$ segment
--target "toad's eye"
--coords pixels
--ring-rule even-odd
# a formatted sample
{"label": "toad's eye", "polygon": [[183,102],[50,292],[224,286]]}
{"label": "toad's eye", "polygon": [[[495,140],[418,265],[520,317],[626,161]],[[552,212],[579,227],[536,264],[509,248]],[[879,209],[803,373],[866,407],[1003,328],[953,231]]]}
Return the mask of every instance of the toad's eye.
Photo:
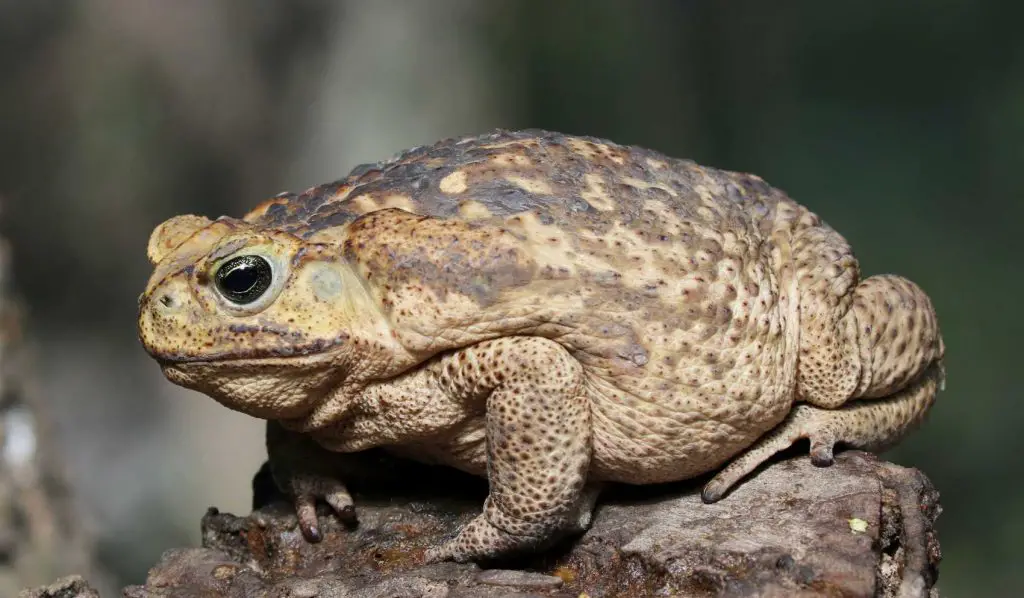
{"label": "toad's eye", "polygon": [[233,303],[241,305],[252,303],[261,297],[271,285],[273,274],[271,266],[266,259],[255,255],[246,255],[231,259],[218,269],[215,278],[217,288],[224,297]]}

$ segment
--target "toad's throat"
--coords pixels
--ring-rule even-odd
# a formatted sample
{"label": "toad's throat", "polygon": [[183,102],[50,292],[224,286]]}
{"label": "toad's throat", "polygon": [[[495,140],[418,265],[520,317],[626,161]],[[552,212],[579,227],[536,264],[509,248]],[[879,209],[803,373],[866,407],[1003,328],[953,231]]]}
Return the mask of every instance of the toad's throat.
{"label": "toad's throat", "polygon": [[211,362],[161,363],[162,372],[167,379],[178,386],[203,393],[229,409],[265,420],[307,419],[319,411],[338,386],[344,383],[347,376],[346,371],[329,355],[307,357],[298,368],[294,358],[275,358]]}

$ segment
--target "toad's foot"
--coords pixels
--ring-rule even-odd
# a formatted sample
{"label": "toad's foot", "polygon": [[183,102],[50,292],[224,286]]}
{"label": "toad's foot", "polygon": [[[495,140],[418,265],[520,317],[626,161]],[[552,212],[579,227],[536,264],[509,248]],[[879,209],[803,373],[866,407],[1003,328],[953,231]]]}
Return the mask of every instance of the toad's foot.
{"label": "toad's foot", "polygon": [[345,485],[329,467],[330,462],[328,453],[305,436],[287,431],[278,422],[268,422],[266,439],[271,474],[279,490],[292,500],[301,533],[310,542],[320,542],[322,538],[316,510],[317,500],[325,501],[342,521],[353,522],[356,518],[354,502]]}
{"label": "toad's foot", "polygon": [[[584,488],[575,506],[566,516],[564,527],[553,533],[541,526],[541,535],[519,535],[507,532],[492,524],[488,519],[489,512],[499,521],[503,517],[494,511],[489,500],[485,503],[484,512],[464,527],[457,536],[441,546],[430,549],[425,553],[425,563],[431,563],[449,560],[465,562],[479,558],[495,558],[513,554],[548,543],[558,537],[569,534],[583,533],[588,530],[592,522],[595,505],[602,489],[602,485],[591,483]],[[524,522],[518,522],[518,527],[522,528]]]}
{"label": "toad's foot", "polygon": [[838,442],[866,450],[880,450],[894,443],[923,419],[944,379],[943,367],[934,363],[917,381],[889,398],[856,402],[834,410],[805,405],[796,405],[785,420],[717,474],[703,489],[702,498],[705,503],[713,503],[722,498],[727,491],[769,458],[801,439],[809,438],[811,461],[818,466],[832,465],[834,447]]}
{"label": "toad's foot", "polygon": [[489,500],[484,509],[484,513],[476,517],[460,530],[457,536],[434,548],[429,549],[425,554],[425,563],[433,563],[443,561],[468,562],[473,560],[492,559],[508,556],[539,545],[548,539],[544,536],[518,535],[506,531],[489,522],[487,515],[488,511],[493,511]]}
{"label": "toad's foot", "polygon": [[354,521],[356,517],[354,502],[346,487],[340,481],[326,477],[307,474],[297,474],[290,477],[290,489],[283,489],[293,500],[300,530],[305,538],[310,542],[318,542],[322,540],[316,509],[316,501],[320,499],[327,503],[342,521]]}
{"label": "toad's foot", "polygon": [[589,482],[583,489],[574,509],[570,516],[568,526],[566,531],[573,533],[584,533],[589,529],[593,521],[594,511],[599,497],[604,488],[602,483]]}

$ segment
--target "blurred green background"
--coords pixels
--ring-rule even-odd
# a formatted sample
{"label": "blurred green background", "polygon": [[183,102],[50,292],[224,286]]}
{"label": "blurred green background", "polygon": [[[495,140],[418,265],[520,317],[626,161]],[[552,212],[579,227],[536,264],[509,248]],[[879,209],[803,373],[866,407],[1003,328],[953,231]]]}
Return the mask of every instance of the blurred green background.
{"label": "blurred green background", "polygon": [[152,226],[175,213],[238,214],[281,189],[297,190],[341,177],[354,165],[439,138],[505,128],[539,127],[639,144],[717,167],[756,173],[811,207],[852,241],[866,275],[890,270],[908,276],[930,293],[938,310],[948,350],[948,385],[927,425],[888,455],[893,461],[923,469],[943,494],[941,587],[946,596],[1012,595],[1024,582],[1017,546],[1024,531],[1023,408],[1018,375],[1024,331],[1015,308],[1024,287],[1019,271],[1024,165],[1024,4],[968,0],[824,2],[576,1],[553,2],[236,0],[171,2],[0,0],[0,199],[3,232],[13,244],[17,281],[28,302],[43,388],[58,417],[60,441],[86,514],[102,541],[103,559],[123,583],[139,582],[166,547],[198,543],[198,522],[207,504],[238,512],[248,508],[250,476],[263,458],[261,424],[166,383],[135,339],[136,298],[149,272],[144,249]]}

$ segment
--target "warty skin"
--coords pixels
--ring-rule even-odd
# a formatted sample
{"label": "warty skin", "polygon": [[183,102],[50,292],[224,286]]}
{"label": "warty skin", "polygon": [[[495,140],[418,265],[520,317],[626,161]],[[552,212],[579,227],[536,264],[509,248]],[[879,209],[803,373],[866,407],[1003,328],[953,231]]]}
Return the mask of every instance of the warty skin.
{"label": "warty skin", "polygon": [[[932,304],[920,287],[893,274],[861,279],[857,262],[845,239],[810,211],[755,176],[723,171],[602,140],[540,131],[498,132],[411,149],[384,163],[359,167],[341,181],[269,199],[241,219],[178,216],[155,228],[147,252],[155,269],[140,300],[139,335],[170,381],[205,393],[230,408],[268,421],[268,452],[276,481],[295,501],[301,528],[310,540],[319,537],[313,500],[324,499],[343,515],[354,509],[343,480],[323,476],[308,455],[296,455],[297,438],[309,437],[325,450],[349,454],[374,447],[488,477],[491,491],[481,514],[449,542],[428,552],[428,561],[498,558],[586,527],[601,483],[647,484],[684,479],[720,469],[703,492],[713,502],[766,459],[801,438],[810,438],[814,463],[828,465],[836,442],[872,450],[895,443],[923,419],[944,379],[942,342]],[[267,266],[256,298],[234,301],[220,277],[243,257]]]}

